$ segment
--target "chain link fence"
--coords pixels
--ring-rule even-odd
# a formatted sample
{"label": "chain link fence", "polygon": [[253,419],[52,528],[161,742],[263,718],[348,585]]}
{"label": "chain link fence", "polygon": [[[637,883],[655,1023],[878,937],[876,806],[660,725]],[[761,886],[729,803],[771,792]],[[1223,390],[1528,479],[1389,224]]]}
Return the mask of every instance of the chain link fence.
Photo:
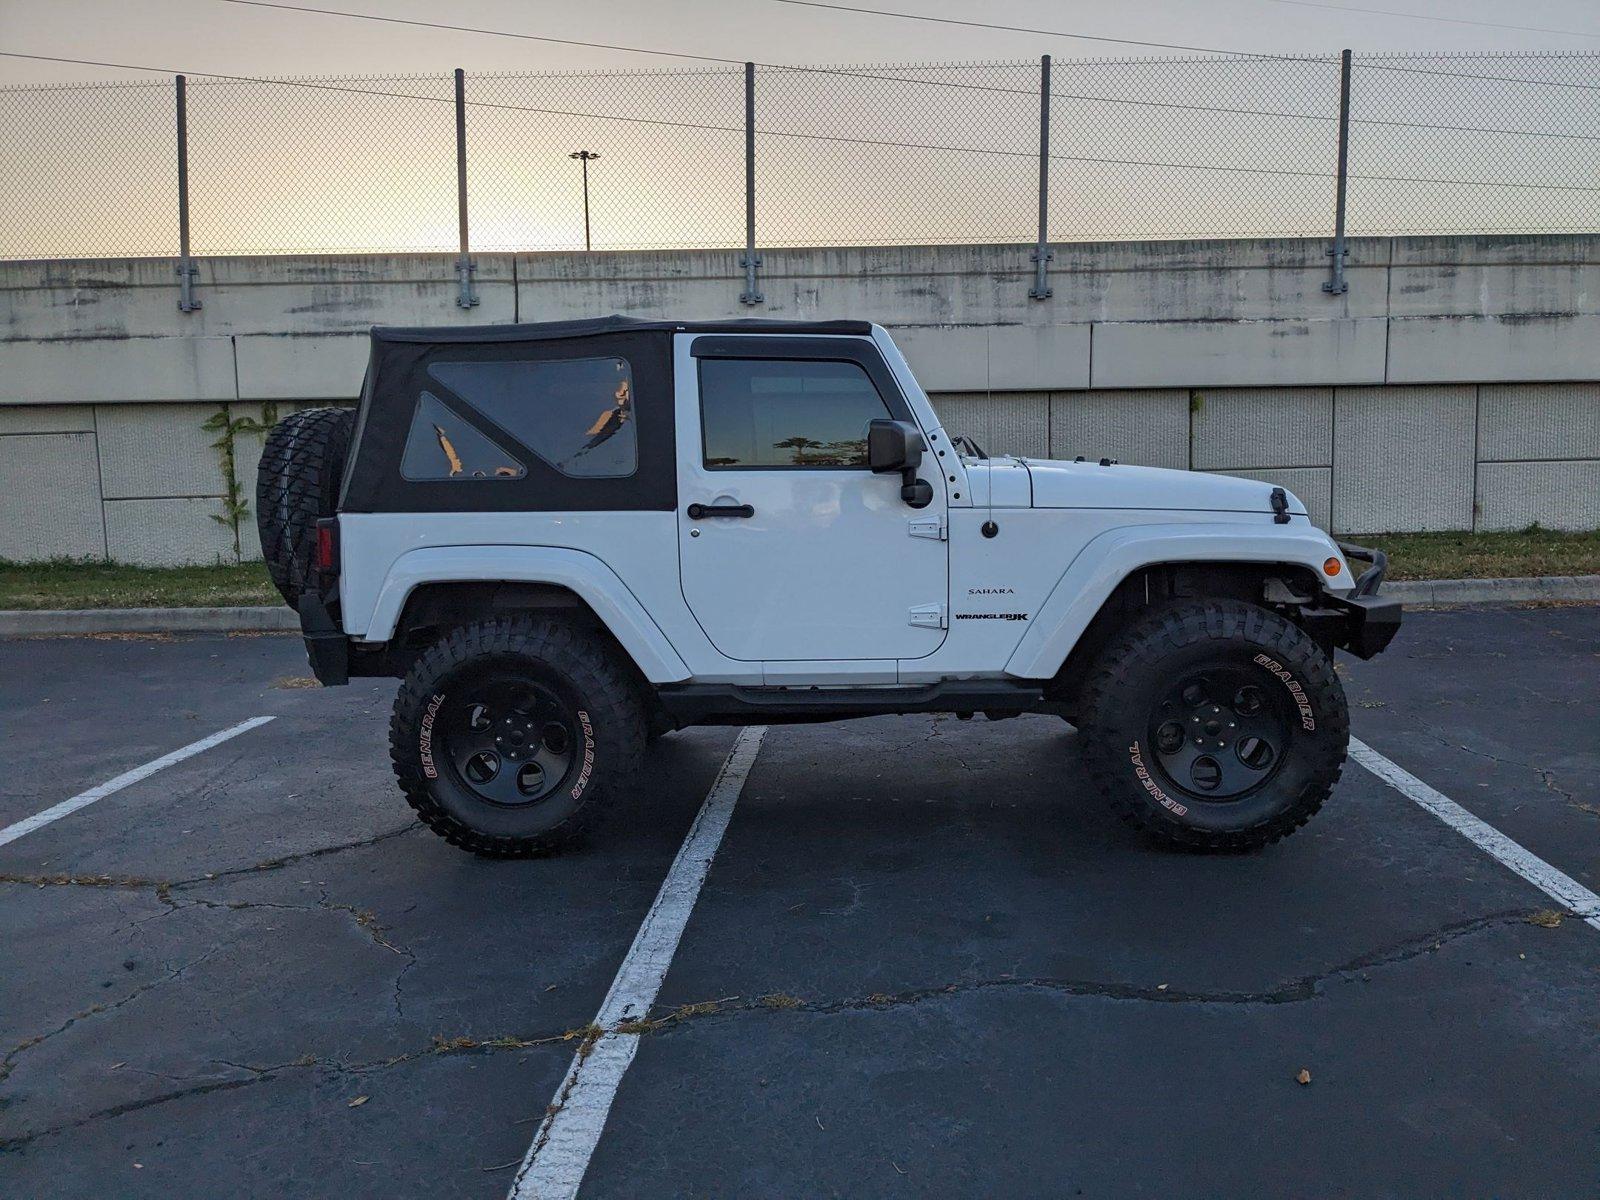
{"label": "chain link fence", "polygon": [[[458,165],[464,166],[471,251],[638,249],[1062,242],[1138,239],[1328,236],[1333,232],[1341,118],[1341,58],[1337,54],[1055,61],[1044,98],[1039,62],[814,68],[755,66],[751,80],[736,66],[686,70],[467,75],[464,90],[465,146],[458,146],[455,83],[449,76],[316,79],[190,78],[186,89],[192,256],[458,251]],[[1349,70],[1348,234],[1585,232],[1600,229],[1600,53],[1354,55]],[[0,259],[180,255],[174,83],[0,88]],[[1041,165],[1049,170],[1048,206],[1040,219]]]}

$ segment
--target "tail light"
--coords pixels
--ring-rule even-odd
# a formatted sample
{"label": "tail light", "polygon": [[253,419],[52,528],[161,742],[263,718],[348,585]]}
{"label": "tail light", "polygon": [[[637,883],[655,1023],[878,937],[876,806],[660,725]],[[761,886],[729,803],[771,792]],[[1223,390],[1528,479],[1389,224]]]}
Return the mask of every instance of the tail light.
{"label": "tail light", "polygon": [[315,567],[320,572],[326,574],[336,573],[339,565],[338,554],[337,518],[322,518],[317,522],[316,531]]}

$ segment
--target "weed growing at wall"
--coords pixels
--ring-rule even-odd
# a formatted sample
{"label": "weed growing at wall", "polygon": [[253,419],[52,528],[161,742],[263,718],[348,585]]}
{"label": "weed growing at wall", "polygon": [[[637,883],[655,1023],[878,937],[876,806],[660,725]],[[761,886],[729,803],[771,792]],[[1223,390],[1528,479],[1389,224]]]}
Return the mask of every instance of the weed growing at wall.
{"label": "weed growing at wall", "polygon": [[250,516],[250,506],[237,470],[237,440],[240,435],[263,434],[278,422],[278,410],[275,402],[264,402],[261,407],[261,418],[246,416],[233,417],[228,404],[219,405],[218,411],[205,421],[201,429],[220,435],[211,445],[217,450],[224,483],[221,512],[212,514],[212,519],[232,530],[235,558],[242,557],[240,533],[241,523]]}

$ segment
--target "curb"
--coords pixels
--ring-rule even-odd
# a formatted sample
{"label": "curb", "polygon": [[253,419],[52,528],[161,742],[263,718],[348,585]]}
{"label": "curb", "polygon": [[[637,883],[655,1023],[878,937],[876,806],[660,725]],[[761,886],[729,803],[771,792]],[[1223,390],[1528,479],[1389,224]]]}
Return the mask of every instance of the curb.
{"label": "curb", "polygon": [[298,614],[285,606],[241,606],[200,608],[146,608],[67,610],[0,610],[0,636],[111,633],[300,631]]}
{"label": "curb", "polygon": [[1384,584],[1379,594],[1410,604],[1425,606],[1444,606],[1541,602],[1600,602],[1600,575],[1484,579],[1461,579],[1402,581]]}
{"label": "curb", "polygon": [[[202,608],[144,608],[72,610],[0,610],[0,636],[63,635],[101,633],[300,632],[299,615],[283,605]],[[1407,604],[1432,607],[1539,602],[1600,602],[1600,575],[1516,578],[1401,581],[1383,585],[1380,594]]]}

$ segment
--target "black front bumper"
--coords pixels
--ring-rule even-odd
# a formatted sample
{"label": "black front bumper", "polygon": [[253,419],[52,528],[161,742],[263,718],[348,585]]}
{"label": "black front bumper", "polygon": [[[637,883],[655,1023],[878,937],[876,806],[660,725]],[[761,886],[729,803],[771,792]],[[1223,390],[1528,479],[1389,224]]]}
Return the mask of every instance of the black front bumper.
{"label": "black front bumper", "polygon": [[1345,543],[1337,543],[1346,558],[1369,562],[1371,566],[1358,577],[1353,591],[1345,596],[1327,595],[1324,607],[1305,614],[1322,624],[1331,643],[1363,659],[1370,659],[1385,649],[1398,631],[1404,614],[1401,602],[1380,596],[1378,592],[1387,570],[1387,557],[1381,550]]}
{"label": "black front bumper", "polygon": [[348,684],[350,676],[350,644],[348,638],[330,613],[327,606],[318,594],[308,591],[299,598],[298,610],[308,659],[314,675],[325,687]]}
{"label": "black front bumper", "polygon": [[1402,602],[1373,595],[1335,598],[1334,603],[1341,613],[1339,634],[1335,639],[1335,643],[1361,659],[1370,659],[1385,649],[1399,630],[1403,613]]}

